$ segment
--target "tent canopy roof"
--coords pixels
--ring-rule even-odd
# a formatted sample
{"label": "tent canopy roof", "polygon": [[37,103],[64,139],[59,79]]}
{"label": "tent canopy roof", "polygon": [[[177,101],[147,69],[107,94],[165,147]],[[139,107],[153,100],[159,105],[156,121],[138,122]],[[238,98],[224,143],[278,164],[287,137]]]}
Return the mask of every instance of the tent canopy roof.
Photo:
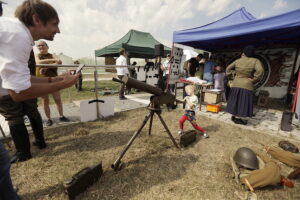
{"label": "tent canopy roof", "polygon": [[196,48],[210,51],[226,49],[240,49],[247,45],[263,46],[276,45],[300,45],[300,9],[279,15],[261,19],[257,19],[245,10],[245,8],[242,8],[219,20],[201,27],[179,31],[175,31],[173,34],[173,42],[189,46]]}
{"label": "tent canopy roof", "polygon": [[[124,47],[129,57],[134,58],[151,58],[155,57],[154,52],[155,45],[160,44],[150,33],[133,30],[130,30],[129,32],[120,39],[112,44],[105,47],[101,49],[95,50],[95,56],[98,57],[104,57],[108,56],[115,57],[119,56],[119,49]],[[164,52],[165,56],[172,51],[168,46],[164,46]]]}

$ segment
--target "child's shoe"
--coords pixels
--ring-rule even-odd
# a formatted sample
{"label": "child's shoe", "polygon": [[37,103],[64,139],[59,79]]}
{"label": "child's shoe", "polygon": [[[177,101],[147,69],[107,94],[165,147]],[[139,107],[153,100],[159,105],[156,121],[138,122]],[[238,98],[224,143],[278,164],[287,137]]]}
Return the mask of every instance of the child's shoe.
{"label": "child's shoe", "polygon": [[178,135],[182,135],[183,134],[183,130],[179,130],[178,133]]}
{"label": "child's shoe", "polygon": [[209,138],[209,134],[208,136],[207,132],[204,132],[202,136],[204,138]]}

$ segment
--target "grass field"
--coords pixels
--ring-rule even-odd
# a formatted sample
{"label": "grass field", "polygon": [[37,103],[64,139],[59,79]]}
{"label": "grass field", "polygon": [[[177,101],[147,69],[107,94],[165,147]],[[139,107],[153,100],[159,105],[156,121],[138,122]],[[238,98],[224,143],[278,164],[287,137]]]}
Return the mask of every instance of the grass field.
{"label": "grass field", "polygon": [[[44,151],[32,147],[33,158],[28,161],[12,165],[11,171],[13,182],[19,189],[19,193],[24,200],[63,200],[67,198],[62,185],[64,181],[83,168],[102,162],[104,173],[100,180],[77,198],[81,200],[124,200],[128,199],[137,200],[146,200],[150,199],[161,200],[232,200],[239,199],[234,195],[234,191],[245,191],[244,187],[236,183],[233,178],[229,160],[230,153],[240,147],[247,146],[258,152],[262,149],[261,143],[269,145],[277,144],[280,139],[287,139],[282,137],[277,137],[258,132],[247,130],[241,128],[200,116],[197,120],[200,125],[207,130],[210,135],[210,139],[203,139],[199,136],[196,142],[188,148],[176,149],[156,116],[154,117],[152,135],[148,136],[148,124],[144,129],[122,160],[126,164],[125,168],[118,172],[113,171],[110,167],[123,147],[142,122],[144,116],[149,112],[145,109],[139,109],[117,114],[113,117],[99,121],[75,124],[70,126],[53,128],[45,131],[46,139],[48,146]],[[294,188],[277,187],[256,191],[258,198],[266,200],[297,199],[300,194],[300,181],[296,180]],[[162,115],[173,135],[178,139],[176,133],[178,129],[178,120],[183,110],[164,111]],[[287,175],[292,169],[280,163],[283,175]],[[186,122],[185,129],[191,129],[190,125]],[[292,142],[299,147],[299,142]]]}
{"label": "grass field", "polygon": [[[78,92],[75,86],[65,89],[60,92],[61,94],[61,98],[63,103],[69,103],[75,100],[92,99],[96,98],[95,97],[95,96],[94,87],[95,89],[94,81],[84,81],[83,84],[83,91]],[[100,93],[105,88],[109,88],[113,90],[118,90],[120,85],[121,84],[112,81],[106,80],[100,80],[102,81],[98,81],[98,88]],[[52,96],[50,99],[50,104],[53,104],[54,102]],[[38,104],[41,105],[41,98],[39,98]],[[101,96],[100,94],[98,95]]]}

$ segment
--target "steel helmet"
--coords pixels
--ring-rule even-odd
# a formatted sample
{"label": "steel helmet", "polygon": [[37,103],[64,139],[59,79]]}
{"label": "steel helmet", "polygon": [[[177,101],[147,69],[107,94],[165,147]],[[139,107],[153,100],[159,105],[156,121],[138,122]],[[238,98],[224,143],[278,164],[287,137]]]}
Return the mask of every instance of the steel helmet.
{"label": "steel helmet", "polygon": [[249,169],[253,169],[254,170],[259,168],[259,163],[255,153],[250,149],[246,147],[240,147],[236,152],[233,158],[236,163],[244,167]]}

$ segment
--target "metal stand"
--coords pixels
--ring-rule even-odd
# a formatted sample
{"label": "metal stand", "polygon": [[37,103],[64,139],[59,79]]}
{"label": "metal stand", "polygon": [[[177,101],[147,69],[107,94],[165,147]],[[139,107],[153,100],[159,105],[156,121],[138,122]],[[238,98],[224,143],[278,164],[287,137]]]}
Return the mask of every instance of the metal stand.
{"label": "metal stand", "polygon": [[150,111],[151,112],[147,115],[145,117],[140,127],[139,128],[133,135],[121,152],[116,160],[111,166],[115,171],[117,171],[121,169],[123,165],[122,166],[121,160],[136,138],[139,135],[149,119],[150,117],[149,135],[151,135],[152,123],[154,115],[155,114],[159,117],[160,121],[166,130],[168,135],[176,148],[179,148],[174,138],[171,133],[166,124],[161,116],[161,109],[159,104],[156,100],[155,96],[152,96],[150,99],[151,102],[148,108]]}
{"label": "metal stand", "polygon": [[97,69],[98,68],[94,67],[94,81],[95,89],[94,87],[95,91],[96,109],[97,117],[98,121],[100,118],[99,108],[98,101],[98,78]]}

